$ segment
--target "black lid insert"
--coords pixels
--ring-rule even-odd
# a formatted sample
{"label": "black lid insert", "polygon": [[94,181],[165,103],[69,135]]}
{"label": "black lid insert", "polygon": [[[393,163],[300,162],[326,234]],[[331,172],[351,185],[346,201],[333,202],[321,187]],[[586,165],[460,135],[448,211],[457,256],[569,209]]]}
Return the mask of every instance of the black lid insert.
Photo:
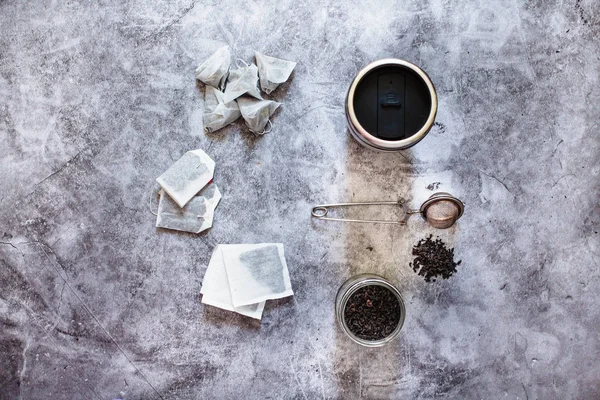
{"label": "black lid insert", "polygon": [[357,85],[354,95],[354,110],[357,120],[365,130],[374,136],[386,140],[394,141],[407,138],[415,134],[424,126],[431,111],[432,103],[431,95],[427,86],[421,77],[411,69],[400,65],[385,65],[368,72]]}

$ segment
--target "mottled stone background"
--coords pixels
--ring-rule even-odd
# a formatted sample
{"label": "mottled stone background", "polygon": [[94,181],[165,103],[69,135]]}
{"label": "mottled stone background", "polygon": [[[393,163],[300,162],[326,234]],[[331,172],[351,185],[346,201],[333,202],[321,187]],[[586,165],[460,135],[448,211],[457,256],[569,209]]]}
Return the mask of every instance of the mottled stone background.
{"label": "mottled stone background", "polygon": [[[327,3],[311,0],[193,2],[179,1],[106,0],[98,2],[0,0],[0,399],[433,399],[600,399],[600,138],[600,4],[595,0],[493,1],[473,0],[340,1]],[[363,65],[383,57],[399,57],[419,64],[431,77],[440,95],[436,127],[413,149],[397,154],[378,153],[359,147],[346,131],[343,103],[348,84]],[[273,119],[273,132],[256,139],[240,122],[210,136],[202,133],[203,87],[193,79],[196,65],[225,43],[249,63],[255,50],[299,62],[292,79],[271,96],[284,103]],[[284,242],[295,297],[267,303],[262,323],[201,304],[199,290],[206,266],[216,243]],[[202,148],[217,162],[215,181],[224,194],[211,230],[198,236],[156,229],[147,205],[157,177],[187,150]],[[382,274],[399,287],[408,305],[402,337],[383,349],[364,349],[350,342],[335,325],[333,302],[338,286],[347,278],[362,271]],[[394,200],[403,195],[415,206],[437,186],[463,198],[467,213],[452,230],[435,232],[417,217],[406,227],[343,224],[310,220],[310,205],[335,201]],[[409,268],[411,246],[430,233],[438,234],[463,260],[458,273],[447,281],[427,284]],[[391,209],[377,213],[390,218]]]}

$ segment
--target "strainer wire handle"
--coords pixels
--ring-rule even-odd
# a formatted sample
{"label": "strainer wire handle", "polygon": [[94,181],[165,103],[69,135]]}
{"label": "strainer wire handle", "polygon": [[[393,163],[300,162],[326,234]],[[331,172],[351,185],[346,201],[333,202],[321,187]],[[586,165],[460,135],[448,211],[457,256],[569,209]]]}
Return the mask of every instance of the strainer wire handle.
{"label": "strainer wire handle", "polygon": [[395,201],[364,202],[352,203],[342,203],[318,205],[312,208],[312,212],[311,213],[313,217],[323,220],[347,222],[370,223],[392,224],[405,225],[411,214],[420,213],[420,210],[404,210],[404,215],[403,219],[397,221],[389,220],[373,220],[353,219],[335,218],[327,217],[330,208],[335,208],[355,206],[386,205],[397,205],[404,208],[404,200]]}

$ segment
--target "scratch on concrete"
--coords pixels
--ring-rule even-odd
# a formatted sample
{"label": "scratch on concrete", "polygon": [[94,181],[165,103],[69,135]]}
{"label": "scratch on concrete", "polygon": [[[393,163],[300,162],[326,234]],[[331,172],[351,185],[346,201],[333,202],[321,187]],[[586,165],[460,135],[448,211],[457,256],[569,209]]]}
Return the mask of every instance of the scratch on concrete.
{"label": "scratch on concrete", "polygon": [[290,356],[289,362],[290,360],[290,366],[293,373],[295,379],[299,388],[300,389],[305,400],[309,400],[308,399],[299,379],[298,372],[297,374],[296,370],[294,366],[294,363],[291,357]]}
{"label": "scratch on concrete", "polygon": [[17,249],[17,247],[13,244],[10,242],[0,242],[0,244],[9,245],[15,249]]}
{"label": "scratch on concrete", "polygon": [[26,340],[22,355],[23,359],[23,365],[20,372],[19,377],[19,399],[23,399],[22,393],[24,385],[25,374],[27,367],[27,351],[30,347],[31,343],[29,340]]}
{"label": "scratch on concrete", "polygon": [[495,180],[501,184],[508,192],[514,195],[512,192],[505,183],[494,175],[493,174],[489,174],[480,169],[479,170],[480,172],[486,176]]}
{"label": "scratch on concrete", "polygon": [[559,178],[552,186],[553,189],[562,179],[563,179],[570,176],[573,177],[575,177],[575,175],[571,173],[564,175]]}
{"label": "scratch on concrete", "polygon": [[178,15],[169,21],[161,27],[155,32],[143,38],[142,40],[145,41],[150,38],[155,39],[172,26],[177,23],[187,15],[195,6],[195,2],[192,2],[191,4],[179,10]]}
{"label": "scratch on concrete", "polygon": [[58,174],[62,171],[74,161],[83,151],[84,150],[81,150],[67,161],[59,168],[36,184],[34,185],[33,189],[26,197],[32,194],[36,190],[38,186],[42,184],[49,179]]}

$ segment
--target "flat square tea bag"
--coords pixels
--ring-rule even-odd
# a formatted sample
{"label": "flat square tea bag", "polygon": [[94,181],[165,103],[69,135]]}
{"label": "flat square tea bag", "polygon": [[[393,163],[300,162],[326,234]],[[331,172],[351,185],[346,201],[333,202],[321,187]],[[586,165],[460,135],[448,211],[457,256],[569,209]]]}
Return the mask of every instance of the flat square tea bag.
{"label": "flat square tea bag", "polygon": [[176,230],[194,233],[199,233],[211,227],[213,221],[214,211],[218,204],[221,198],[221,194],[217,187],[214,183],[210,183],[195,196],[181,209],[162,189],[160,192],[160,197],[157,215],[156,227]]}
{"label": "flat square tea bag", "polygon": [[281,104],[277,102],[269,100],[259,100],[245,96],[237,99],[237,101],[241,114],[250,130],[255,133],[259,134],[263,134],[270,117]]}
{"label": "flat square tea bag", "polygon": [[273,57],[267,56],[255,51],[255,57],[258,68],[258,71],[260,79],[260,87],[265,93],[269,94],[274,90],[282,83],[288,79],[296,65],[295,62],[285,60]]}
{"label": "flat square tea bag", "polygon": [[230,311],[232,311],[257,319],[261,319],[265,303],[264,301],[254,304],[238,307],[234,307],[232,302],[228,279],[220,244],[214,251],[205,274],[200,292],[202,295],[202,303]]}
{"label": "flat square tea bag", "polygon": [[231,56],[228,45],[220,48],[206,60],[198,66],[195,72],[197,81],[199,80],[206,84],[216,88],[222,88],[227,77],[231,62]]}
{"label": "flat square tea bag", "polygon": [[184,207],[208,182],[212,180],[215,166],[215,162],[204,152],[200,149],[187,152],[156,180],[171,198],[176,202],[179,207]]}
{"label": "flat square tea bag", "polygon": [[245,94],[252,96],[258,99],[262,99],[260,92],[257,86],[258,82],[258,69],[256,65],[252,64],[251,65],[236,69],[231,71],[227,80],[227,84],[224,93],[223,101],[226,103],[232,101]]}
{"label": "flat square tea bag", "polygon": [[210,86],[207,86],[205,92],[205,104],[203,117],[204,129],[206,132],[210,133],[222,128],[231,123],[241,116],[241,113],[239,107],[235,101],[231,101],[226,104],[223,100],[224,93]]}
{"label": "flat square tea bag", "polygon": [[276,299],[293,295],[287,265],[285,260],[283,244],[271,243],[261,244],[220,245],[227,273],[231,294],[232,302],[235,307],[258,303],[270,299]]}

